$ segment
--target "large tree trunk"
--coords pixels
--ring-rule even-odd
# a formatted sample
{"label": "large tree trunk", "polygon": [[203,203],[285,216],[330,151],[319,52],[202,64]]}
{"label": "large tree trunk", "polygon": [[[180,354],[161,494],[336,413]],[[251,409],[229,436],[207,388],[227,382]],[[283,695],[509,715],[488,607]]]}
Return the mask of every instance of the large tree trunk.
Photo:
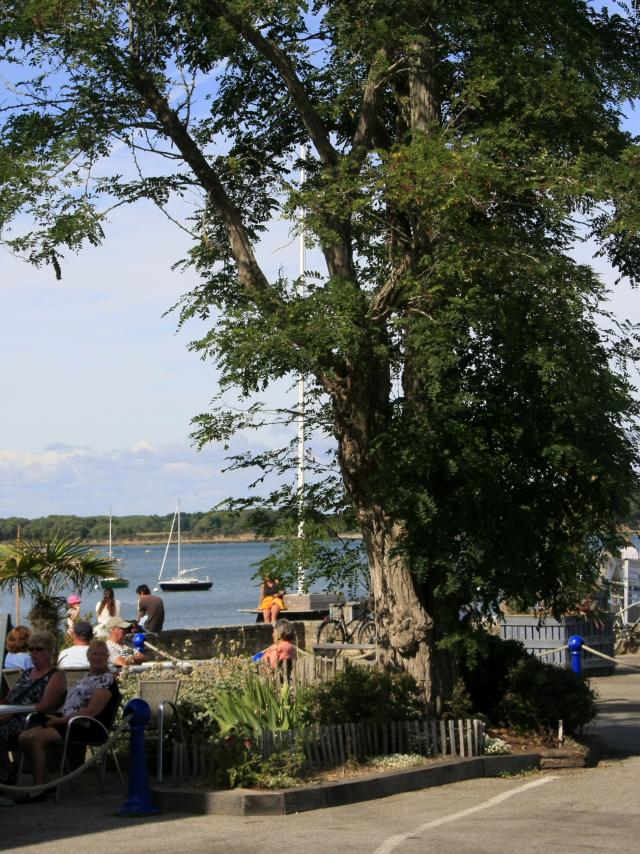
{"label": "large tree trunk", "polygon": [[358,513],[368,556],[378,636],[378,654],[380,663],[387,668],[404,670],[413,676],[423,691],[427,702],[435,712],[440,712],[444,703],[451,697],[455,676],[455,662],[451,652],[437,648],[447,622],[446,615],[427,605],[427,588],[413,576],[401,546],[403,532],[398,524],[387,524],[380,508],[366,507]]}
{"label": "large tree trunk", "polygon": [[362,371],[355,371],[345,383],[350,389],[342,388],[342,394],[333,394],[336,418],[340,465],[345,485],[352,499],[368,558],[378,635],[379,659],[384,667],[406,671],[414,677],[434,711],[440,711],[443,703],[451,697],[455,676],[454,659],[450,651],[439,649],[439,643],[455,615],[449,614],[444,604],[433,607],[432,582],[419,581],[414,577],[402,547],[405,533],[399,521],[390,518],[379,498],[376,486],[376,439],[387,429],[389,381],[388,366],[377,364],[373,356],[363,364]]}

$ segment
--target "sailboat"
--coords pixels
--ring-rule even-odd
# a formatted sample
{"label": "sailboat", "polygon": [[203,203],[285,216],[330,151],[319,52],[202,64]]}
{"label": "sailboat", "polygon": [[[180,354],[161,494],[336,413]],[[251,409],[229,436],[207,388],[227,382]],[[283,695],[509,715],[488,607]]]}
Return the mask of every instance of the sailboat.
{"label": "sailboat", "polygon": [[[189,574],[199,571],[200,567],[192,568],[181,568],[181,538],[180,515],[180,503],[178,503],[173,519],[158,579],[158,587],[165,592],[174,592],[207,590],[211,589],[213,583],[208,576],[200,578]],[[163,574],[176,523],[177,521],[177,575],[171,578],[163,579]]]}
{"label": "sailboat", "polygon": [[[102,590],[118,588],[125,588],[129,586],[129,580],[118,574],[111,577],[101,579],[100,585]],[[109,549],[108,554],[109,558],[113,559],[112,548],[112,519],[111,508],[109,514]],[[115,563],[120,563],[122,559],[116,559]]]}

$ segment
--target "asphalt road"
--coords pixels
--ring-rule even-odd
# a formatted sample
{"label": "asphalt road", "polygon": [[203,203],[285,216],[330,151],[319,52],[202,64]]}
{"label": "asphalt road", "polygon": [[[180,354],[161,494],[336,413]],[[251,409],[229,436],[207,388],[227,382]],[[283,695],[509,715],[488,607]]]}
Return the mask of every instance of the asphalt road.
{"label": "asphalt road", "polygon": [[323,854],[336,850],[357,854],[412,854],[431,850],[440,854],[500,854],[504,852],[561,852],[566,853],[635,851],[640,834],[640,810],[638,806],[638,782],[640,778],[640,756],[601,763],[598,768],[494,779],[480,779],[359,804],[280,817],[185,816],[176,813],[138,819],[122,819],[113,815],[122,802],[122,794],[97,795],[95,781],[89,775],[80,799],[67,790],[59,804],[49,803],[0,809],[0,850],[25,853],[68,854],[69,850],[111,854],[116,851],[150,851],[156,854],[227,852],[234,854],[255,854],[260,850]]}

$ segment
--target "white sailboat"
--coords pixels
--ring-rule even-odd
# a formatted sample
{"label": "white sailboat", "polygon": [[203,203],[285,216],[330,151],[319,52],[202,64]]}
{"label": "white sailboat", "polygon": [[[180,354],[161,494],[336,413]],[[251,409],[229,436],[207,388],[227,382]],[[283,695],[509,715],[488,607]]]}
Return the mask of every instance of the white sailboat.
{"label": "white sailboat", "polygon": [[[129,586],[129,580],[118,573],[118,574],[111,577],[101,579],[100,585],[103,590],[110,588],[125,588]],[[109,514],[109,541],[108,554],[109,558],[113,559],[112,548],[112,512],[110,507]],[[122,559],[114,559],[114,562],[118,564],[122,563]]]}
{"label": "white sailboat", "polygon": [[[158,580],[158,587],[164,592],[176,592],[206,590],[211,589],[213,582],[207,577],[199,578],[189,574],[199,571],[200,567],[190,568],[181,568],[181,538],[180,515],[180,503],[178,503],[172,522],[170,533],[165,550]],[[177,521],[177,573],[173,578],[162,579],[176,523]]]}

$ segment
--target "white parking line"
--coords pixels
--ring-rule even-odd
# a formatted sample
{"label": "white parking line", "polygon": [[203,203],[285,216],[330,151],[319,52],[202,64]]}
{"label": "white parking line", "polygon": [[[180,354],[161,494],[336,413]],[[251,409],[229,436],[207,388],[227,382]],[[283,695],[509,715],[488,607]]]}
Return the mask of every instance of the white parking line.
{"label": "white parking line", "polygon": [[457,820],[480,811],[488,809],[501,803],[513,796],[557,779],[551,776],[546,776],[496,796],[480,804],[423,824],[403,834],[390,837],[379,847],[375,850],[374,854],[389,854],[408,838],[422,833],[428,830]]}

